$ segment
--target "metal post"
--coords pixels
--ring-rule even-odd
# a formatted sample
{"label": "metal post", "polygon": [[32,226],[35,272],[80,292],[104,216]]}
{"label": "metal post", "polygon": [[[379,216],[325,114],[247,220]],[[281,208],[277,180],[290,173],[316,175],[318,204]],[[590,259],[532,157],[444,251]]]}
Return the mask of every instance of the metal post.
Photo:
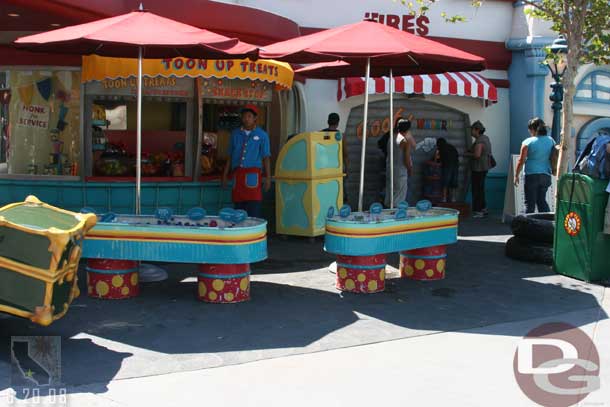
{"label": "metal post", "polygon": [[198,124],[196,140],[196,144],[194,148],[195,154],[195,162],[193,174],[193,182],[199,182],[200,175],[202,174],[201,165],[202,142],[203,140],[203,96],[201,91],[202,87],[202,78],[197,78],[195,82],[195,92],[197,99]]}
{"label": "metal post", "polygon": [[390,68],[389,76],[390,86],[389,90],[390,96],[390,160],[390,208],[394,208],[394,198],[393,194],[394,190],[394,166],[393,168],[394,160],[394,145],[395,141],[394,136],[393,99],[394,87],[393,76],[393,72]]}
{"label": "metal post", "polygon": [[364,178],[365,168],[366,145],[368,112],[369,89],[370,71],[370,58],[367,58],[366,72],[365,79],[365,93],[364,108],[362,146],[361,157],[360,180],[359,191],[358,210],[360,213],[363,209]]}
{"label": "metal post", "polygon": [[142,109],[142,47],[138,47],[138,67],[137,90],[137,136],[136,159],[136,215],[141,214],[141,149]]}
{"label": "metal post", "polygon": [[556,83],[551,84],[552,91],[549,99],[554,103],[552,104],[553,116],[552,129],[551,134],[556,143],[560,143],[561,116],[562,105],[563,99],[563,86],[561,83],[561,77],[557,74],[552,76]]}

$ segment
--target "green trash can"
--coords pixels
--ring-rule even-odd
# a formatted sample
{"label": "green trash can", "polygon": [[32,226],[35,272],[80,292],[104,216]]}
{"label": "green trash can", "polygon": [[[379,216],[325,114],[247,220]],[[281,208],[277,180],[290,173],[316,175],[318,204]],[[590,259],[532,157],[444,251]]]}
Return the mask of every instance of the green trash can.
{"label": "green trash can", "polygon": [[594,179],[585,175],[568,173],[560,178],[558,186],[558,201],[556,211],[556,222],[554,244],[554,268],[557,273],[589,282],[610,279],[610,235],[603,234],[605,212],[608,196],[606,189],[609,180]]}

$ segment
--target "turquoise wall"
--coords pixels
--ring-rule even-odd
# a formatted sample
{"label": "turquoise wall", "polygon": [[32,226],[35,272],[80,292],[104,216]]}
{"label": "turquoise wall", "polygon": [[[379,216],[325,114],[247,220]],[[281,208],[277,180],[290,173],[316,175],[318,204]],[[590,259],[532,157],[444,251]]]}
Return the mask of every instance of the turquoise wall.
{"label": "turquoise wall", "polygon": [[[486,198],[488,209],[494,211],[504,210],[504,200],[507,181],[507,174],[503,173],[490,173],[486,179]],[[466,202],[472,203],[472,196],[470,186],[466,196]]]}
{"label": "turquoise wall", "polygon": [[507,181],[507,174],[499,174],[493,173],[488,175],[486,182],[486,197],[488,209],[493,210],[503,210],[504,206],[504,202],[505,192]]}
{"label": "turquoise wall", "polygon": [[[135,184],[131,183],[92,183],[64,181],[20,180],[0,180],[0,206],[15,202],[22,201],[29,195],[34,195],[44,202],[73,211],[77,211],[84,207],[89,207],[100,213],[110,211],[121,214],[130,214],[135,212],[134,204]],[[149,214],[159,207],[172,207],[175,213],[183,214],[191,208],[197,206],[205,208],[210,214],[218,213],[219,209],[232,206],[230,188],[222,189],[217,181],[208,182],[180,182],[142,183],[142,213]]]}
{"label": "turquoise wall", "polygon": [[[134,202],[135,192],[135,185],[131,183],[106,183],[28,180],[14,180],[0,179],[0,206],[24,200],[29,195],[34,195],[44,202],[62,208],[78,212],[82,207],[89,207],[100,213],[112,211],[118,214],[135,214]],[[232,207],[230,187],[222,189],[218,181],[206,182],[182,182],[142,183],[142,214],[151,214],[159,207],[171,207],[176,214],[184,214],[192,207],[204,207],[208,213],[215,216],[223,207]],[[274,189],[272,184],[271,190],[264,193],[263,208],[263,218],[268,219],[268,231],[275,231],[275,214]]]}

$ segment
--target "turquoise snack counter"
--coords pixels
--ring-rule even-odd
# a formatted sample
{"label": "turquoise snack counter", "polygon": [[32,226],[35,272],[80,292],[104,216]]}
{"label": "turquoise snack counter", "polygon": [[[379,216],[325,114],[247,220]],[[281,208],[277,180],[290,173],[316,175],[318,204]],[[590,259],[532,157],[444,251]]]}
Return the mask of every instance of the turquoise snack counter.
{"label": "turquoise snack counter", "polygon": [[[78,212],[82,207],[90,207],[98,213],[113,212],[121,214],[130,213],[135,213],[134,203],[135,189],[135,183],[129,182],[97,182],[45,180],[38,176],[37,179],[26,180],[20,179],[0,179],[0,207],[13,202],[23,201],[28,195],[35,195],[42,201],[58,207]],[[203,207],[211,214],[217,214],[221,207],[232,207],[230,188],[222,189],[218,181],[205,181],[201,182],[142,182],[142,214],[152,214],[158,207],[171,207],[175,213],[181,214],[193,207]]]}

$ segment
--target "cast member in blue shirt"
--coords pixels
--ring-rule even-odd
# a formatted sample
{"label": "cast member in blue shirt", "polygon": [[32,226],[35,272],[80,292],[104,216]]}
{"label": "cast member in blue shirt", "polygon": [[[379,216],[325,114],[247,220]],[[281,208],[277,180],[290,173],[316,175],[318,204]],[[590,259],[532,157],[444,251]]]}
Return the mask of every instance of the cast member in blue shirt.
{"label": "cast member in blue shirt", "polygon": [[244,209],[250,217],[261,217],[262,197],[262,170],[264,165],[265,176],[264,185],[265,192],[269,191],[271,187],[270,155],[270,143],[268,134],[262,129],[257,126],[258,108],[254,105],[246,105],[242,110],[242,126],[232,132],[229,144],[229,157],[222,176],[222,187],[226,186],[230,171],[233,175],[234,181],[232,192],[232,200],[236,209]]}

